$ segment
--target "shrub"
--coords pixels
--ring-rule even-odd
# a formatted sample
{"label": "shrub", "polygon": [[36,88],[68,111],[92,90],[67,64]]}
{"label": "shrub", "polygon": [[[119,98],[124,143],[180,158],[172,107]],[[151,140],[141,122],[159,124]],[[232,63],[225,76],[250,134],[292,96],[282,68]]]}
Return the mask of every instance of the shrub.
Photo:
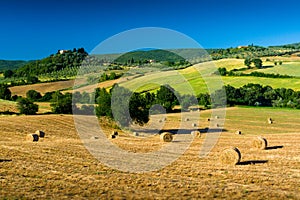
{"label": "shrub", "polygon": [[26,93],[26,97],[32,101],[39,101],[42,97],[42,95],[38,92],[34,90],[30,90]]}
{"label": "shrub", "polygon": [[11,92],[8,87],[7,85],[0,85],[0,99],[9,100],[11,99]]}
{"label": "shrub", "polygon": [[26,98],[19,98],[17,101],[17,107],[19,110],[20,114],[32,115],[36,114],[36,113],[38,110],[38,105],[33,103],[32,101]]}

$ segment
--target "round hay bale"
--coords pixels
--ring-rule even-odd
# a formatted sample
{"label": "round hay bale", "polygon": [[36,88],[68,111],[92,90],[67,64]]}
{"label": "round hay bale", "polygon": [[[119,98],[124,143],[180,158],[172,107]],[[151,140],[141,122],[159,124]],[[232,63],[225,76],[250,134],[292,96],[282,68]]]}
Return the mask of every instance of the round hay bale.
{"label": "round hay bale", "polygon": [[139,136],[139,133],[135,132],[133,132],[133,136]]}
{"label": "round hay bale", "polygon": [[253,146],[256,148],[263,150],[267,148],[267,140],[264,138],[260,136],[258,137],[253,140]]}
{"label": "round hay bale", "polygon": [[235,134],[240,135],[243,133],[239,130],[235,132]]}
{"label": "round hay bale", "polygon": [[210,121],[210,118],[208,118],[207,121]]}
{"label": "round hay bale", "polygon": [[221,125],[217,124],[216,123],[216,127],[219,127]]}
{"label": "round hay bale", "polygon": [[185,118],[185,121],[189,121],[189,118]]}
{"label": "round hay bale", "polygon": [[110,137],[110,139],[115,139],[117,136],[113,134],[111,134]]}
{"label": "round hay bale", "polygon": [[200,138],[201,136],[201,135],[200,131],[192,131],[191,134],[192,135],[195,137]]}
{"label": "round hay bale", "polygon": [[39,140],[39,136],[36,134],[29,134],[26,136],[26,140],[32,142],[37,142]]}
{"label": "round hay bale", "polygon": [[228,148],[224,150],[223,150],[222,154],[221,152],[220,160],[222,164],[233,165],[235,165],[239,163],[241,159],[241,154],[238,148],[234,147],[230,147],[232,148]]}
{"label": "round hay bale", "polygon": [[273,120],[270,118],[268,118],[268,123],[271,124],[273,123]]}
{"label": "round hay bale", "polygon": [[160,119],[159,122],[160,123],[162,123],[164,121]]}
{"label": "round hay bale", "polygon": [[192,127],[197,127],[197,124],[196,123],[192,123]]}
{"label": "round hay bale", "polygon": [[112,131],[112,135],[118,136],[118,132],[116,131]]}
{"label": "round hay bale", "polygon": [[219,116],[215,116],[215,119],[219,119]]}
{"label": "round hay bale", "polygon": [[97,136],[92,136],[90,139],[96,140],[100,138]]}
{"label": "round hay bale", "polygon": [[168,132],[165,132],[161,134],[160,137],[161,141],[166,142],[171,142],[173,139],[173,135],[172,134]]}
{"label": "round hay bale", "polygon": [[38,130],[34,133],[37,134],[40,138],[44,138],[45,136],[45,132],[41,131],[42,130]]}

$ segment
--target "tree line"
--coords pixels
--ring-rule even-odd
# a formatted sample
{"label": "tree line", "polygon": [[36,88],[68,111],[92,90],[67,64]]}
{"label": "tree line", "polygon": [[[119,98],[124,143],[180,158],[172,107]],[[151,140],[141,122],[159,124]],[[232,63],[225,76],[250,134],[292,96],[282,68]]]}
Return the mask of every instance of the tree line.
{"label": "tree line", "polygon": [[217,74],[219,73],[222,76],[252,76],[256,77],[273,78],[295,78],[294,76],[284,75],[280,74],[268,73],[259,72],[255,71],[248,74],[243,73],[239,72],[236,71],[240,71],[235,69],[233,70],[227,71],[227,69],[225,68],[218,68],[218,72],[214,73]]}
{"label": "tree line", "polygon": [[241,59],[241,58],[245,59],[250,57],[251,58],[255,58],[267,56],[275,56],[290,55],[292,54],[300,51],[300,49],[299,45],[294,45],[276,46],[264,47],[251,44],[252,45],[238,47],[234,48],[233,47],[224,49],[207,49],[207,51],[210,55],[213,60],[216,60],[226,58],[234,58]]}
{"label": "tree line", "polygon": [[223,88],[226,92],[226,96],[225,100],[221,89],[212,94],[213,98],[217,100],[216,104],[221,103],[225,103],[230,106],[238,105],[259,106],[264,106],[283,107],[300,109],[300,91],[295,91],[291,89],[282,88],[278,88],[274,89],[270,86],[264,86],[257,84],[250,83],[238,88],[228,85]]}
{"label": "tree line", "polygon": [[[154,93],[147,92],[145,93],[133,93],[129,90],[116,84],[109,90],[102,88],[97,88],[93,94],[76,92],[72,94],[68,93],[63,94],[59,91],[49,92],[42,96],[38,91],[31,90],[26,93],[26,98],[16,96],[12,96],[8,86],[4,85],[0,85],[0,99],[13,100],[17,102],[21,114],[35,114],[38,110],[38,105],[33,102],[46,101],[50,102],[52,113],[63,114],[84,114],[88,115],[95,114],[99,117],[104,116],[114,119],[119,122],[119,126],[127,126],[132,123],[137,123],[141,125],[148,122],[149,118],[149,111],[159,113],[162,111],[155,105],[161,105],[167,113],[173,112],[175,105],[180,105],[182,110],[187,111],[190,106],[200,105],[206,108],[214,108],[223,105],[235,106],[236,105],[282,107],[300,109],[300,91],[295,91],[291,89],[281,88],[272,89],[273,87],[250,83],[241,87],[237,88],[227,85],[221,90],[216,91],[210,95],[208,93],[200,94],[195,97],[191,95],[180,95],[174,89],[168,85],[163,85]],[[225,90],[226,96],[223,95]],[[215,100],[213,103],[211,99]]]}

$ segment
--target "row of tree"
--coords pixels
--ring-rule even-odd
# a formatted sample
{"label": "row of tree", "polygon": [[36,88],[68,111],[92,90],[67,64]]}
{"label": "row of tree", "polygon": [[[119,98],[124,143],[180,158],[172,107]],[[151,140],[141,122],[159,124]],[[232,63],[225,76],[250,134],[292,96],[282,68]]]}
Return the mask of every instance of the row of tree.
{"label": "row of tree", "polygon": [[[96,114],[98,117],[105,116],[115,119],[121,126],[127,126],[132,123],[144,124],[148,122],[150,110],[157,113],[162,112],[157,105],[163,107],[166,112],[172,112],[175,105],[181,105],[181,110],[186,110],[191,106],[198,105],[202,105],[207,108],[210,107],[217,107],[220,105],[227,105],[232,106],[237,105],[260,106],[286,107],[300,109],[300,91],[295,91],[291,89],[281,88],[274,89],[269,86],[264,86],[251,83],[238,88],[228,85],[212,94],[199,94],[197,98],[191,95],[179,95],[173,88],[168,85],[162,85],[156,93],[132,93],[131,91],[116,84],[109,91],[104,88],[97,88],[93,94],[75,92],[74,94],[69,93],[63,94],[58,91],[46,93],[43,97],[39,93],[33,90],[27,92],[27,98],[17,97],[11,97],[11,93],[7,86],[3,85],[0,86],[0,99],[13,100],[18,101],[18,107],[21,114],[35,114],[38,110],[38,106],[34,102],[42,99],[50,101],[50,105],[53,113],[73,114]],[[214,102],[210,101],[214,98]],[[225,90],[226,95],[223,94]]]}
{"label": "row of tree", "polygon": [[227,69],[223,67],[224,68],[218,68],[218,73],[214,73],[217,74],[219,73],[222,76],[252,76],[256,77],[273,78],[294,78],[293,76],[278,74],[271,73],[267,73],[259,72],[255,71],[248,74],[239,72],[236,71],[239,71],[235,69],[233,70],[227,71]]}
{"label": "row of tree", "polygon": [[295,108],[300,109],[300,91],[295,91],[291,89],[282,88],[278,88],[274,89],[270,86],[263,86],[259,84],[253,84],[251,83],[238,88],[228,85],[224,87],[226,93],[226,97],[225,99],[222,90],[218,90],[212,94],[212,98],[216,100],[215,104],[222,104],[226,103],[231,106],[236,105],[260,106],[286,107]]}
{"label": "row of tree", "polygon": [[[104,88],[100,88],[96,89],[95,96],[97,106],[96,107],[96,114],[98,117],[102,116],[106,116],[114,119],[122,126],[127,126],[131,123],[137,123],[141,125],[148,122],[149,118],[149,111],[154,105],[159,104],[164,108],[166,112],[170,112],[173,110],[174,106],[179,104],[179,95],[175,92],[173,88],[167,85],[160,86],[160,89],[155,93],[133,93],[129,90],[125,88],[121,87],[116,84],[109,92]],[[187,96],[182,98],[188,98]],[[161,112],[158,109],[157,112]]]}
{"label": "row of tree", "polygon": [[233,47],[224,49],[209,49],[207,50],[213,60],[216,60],[226,58],[241,58],[245,59],[250,57],[255,58],[255,57],[274,56],[290,55],[292,54],[300,51],[300,50],[299,46],[287,46],[289,45],[284,46],[270,47],[266,47],[258,46],[251,44],[252,45],[238,47],[234,48]]}

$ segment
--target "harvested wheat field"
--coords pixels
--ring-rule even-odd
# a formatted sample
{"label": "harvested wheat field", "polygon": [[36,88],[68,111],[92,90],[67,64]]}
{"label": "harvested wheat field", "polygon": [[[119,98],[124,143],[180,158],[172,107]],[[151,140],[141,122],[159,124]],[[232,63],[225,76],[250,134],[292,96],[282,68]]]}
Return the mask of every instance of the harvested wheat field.
{"label": "harvested wheat field", "polygon": [[[43,94],[44,94],[47,92],[55,91],[60,90],[71,88],[72,88],[74,84],[74,80],[68,80],[66,81],[61,81],[45,83],[39,83],[30,85],[26,85],[10,87],[10,89],[12,93],[12,95],[16,95],[25,97],[28,90],[35,90]],[[85,79],[81,79],[77,81],[81,84],[87,83]]]}
{"label": "harvested wheat field", "polygon": [[18,112],[17,105],[17,103],[15,102],[4,100],[0,99],[0,112]]}
{"label": "harvested wheat field", "polygon": [[[300,199],[300,131],[299,114],[298,110],[242,108],[233,108],[227,110],[224,129],[217,143],[207,157],[199,158],[199,151],[208,133],[203,133],[203,130],[216,120],[210,116],[210,111],[203,111],[198,122],[201,133],[201,138],[195,138],[187,151],[173,163],[155,172],[135,173],[123,172],[107,167],[91,155],[84,147],[75,129],[72,115],[9,116],[2,116],[0,122],[0,166],[1,198],[16,199],[32,199],[58,198],[75,199],[178,199],[204,198],[211,199]],[[132,152],[147,152],[159,149],[164,145],[172,143],[181,143],[175,139],[171,142],[162,142],[158,134],[145,138],[118,130],[119,134],[112,142],[122,148]],[[228,165],[220,163],[220,156],[224,148],[236,146],[241,152],[241,161],[236,165]],[[179,120],[177,113],[168,114],[163,129],[170,129],[178,126]],[[262,136],[268,140],[268,147],[263,151],[252,146],[252,140],[258,136]],[[26,141],[26,135],[37,130],[41,130],[46,133],[45,137],[37,142]],[[109,127],[107,120],[101,120],[102,127],[108,137],[115,129]],[[268,124],[265,120],[270,116],[274,116],[274,124]],[[190,128],[189,135],[194,128],[190,124],[193,119],[187,122]],[[236,130],[241,130],[243,135],[235,135]],[[212,118],[208,123],[207,118]]]}

